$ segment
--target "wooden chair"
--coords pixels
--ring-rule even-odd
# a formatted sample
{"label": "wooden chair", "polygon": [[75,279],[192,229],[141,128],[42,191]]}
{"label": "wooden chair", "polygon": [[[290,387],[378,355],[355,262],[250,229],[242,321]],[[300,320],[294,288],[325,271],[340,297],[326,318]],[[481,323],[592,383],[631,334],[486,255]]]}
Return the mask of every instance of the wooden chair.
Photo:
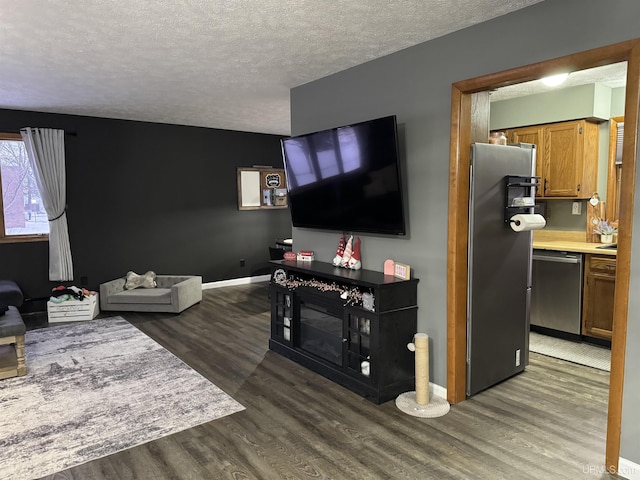
{"label": "wooden chair", "polygon": [[18,376],[22,376],[26,374],[25,351],[24,347],[26,328],[21,316],[16,307],[9,306],[7,311],[2,315],[0,315],[0,379],[4,379]]}

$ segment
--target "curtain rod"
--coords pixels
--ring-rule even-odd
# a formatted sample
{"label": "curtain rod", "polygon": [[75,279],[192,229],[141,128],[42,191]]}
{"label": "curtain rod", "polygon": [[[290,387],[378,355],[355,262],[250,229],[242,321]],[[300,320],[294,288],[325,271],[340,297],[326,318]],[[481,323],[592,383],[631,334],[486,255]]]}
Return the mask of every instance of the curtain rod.
{"label": "curtain rod", "polygon": [[[20,134],[21,130],[20,129],[16,130],[17,129],[5,129],[1,127],[0,128],[0,133],[9,133]],[[64,131],[65,135],[73,136],[77,136],[77,133],[74,131],[67,131],[63,129],[59,129]],[[49,127],[37,127],[40,128],[51,128]]]}
{"label": "curtain rod", "polygon": [[[50,128],[54,129],[63,130],[65,134],[65,135],[76,136],[78,134],[74,131],[67,131],[62,128],[48,127],[31,127],[34,128]],[[17,130],[5,130],[5,132],[10,133],[21,133],[21,129]],[[27,127],[22,127],[25,128],[29,128]]]}

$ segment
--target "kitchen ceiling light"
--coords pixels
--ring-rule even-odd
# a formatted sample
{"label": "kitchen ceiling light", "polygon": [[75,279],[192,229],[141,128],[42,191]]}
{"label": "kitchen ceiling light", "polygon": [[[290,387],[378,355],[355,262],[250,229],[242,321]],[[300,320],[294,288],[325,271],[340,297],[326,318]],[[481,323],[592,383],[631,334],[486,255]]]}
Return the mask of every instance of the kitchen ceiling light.
{"label": "kitchen ceiling light", "polygon": [[546,77],[542,78],[541,80],[545,85],[550,86],[558,86],[562,84],[568,77],[569,73],[561,73],[563,74],[559,74]]}

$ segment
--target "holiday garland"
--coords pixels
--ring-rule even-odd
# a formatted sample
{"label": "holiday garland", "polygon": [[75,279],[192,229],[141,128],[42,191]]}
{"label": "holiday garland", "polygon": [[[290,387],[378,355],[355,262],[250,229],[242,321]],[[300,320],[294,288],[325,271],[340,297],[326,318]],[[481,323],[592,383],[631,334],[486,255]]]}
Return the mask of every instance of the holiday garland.
{"label": "holiday garland", "polygon": [[282,269],[276,269],[273,274],[273,281],[278,284],[285,287],[290,290],[294,290],[301,287],[309,287],[314,288],[322,292],[338,292],[341,298],[346,300],[345,306],[362,306],[363,293],[356,287],[347,288],[334,282],[328,283],[314,278],[308,279],[303,279],[292,275],[287,278],[286,272]]}

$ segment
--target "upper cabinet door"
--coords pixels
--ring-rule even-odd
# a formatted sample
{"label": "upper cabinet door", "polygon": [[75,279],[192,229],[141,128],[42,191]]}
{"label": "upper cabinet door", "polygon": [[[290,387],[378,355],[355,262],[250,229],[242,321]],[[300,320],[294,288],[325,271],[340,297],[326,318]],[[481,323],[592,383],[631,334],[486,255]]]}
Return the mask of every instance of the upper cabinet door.
{"label": "upper cabinet door", "polygon": [[530,143],[536,145],[536,176],[540,177],[538,181],[540,185],[536,191],[536,196],[544,198],[578,198],[589,199],[597,187],[598,149],[598,142],[599,130],[598,124],[584,120],[577,120],[558,123],[520,127],[508,129],[507,134],[509,143]]}
{"label": "upper cabinet door", "polygon": [[583,132],[579,123],[569,122],[547,126],[545,130],[545,151],[546,163],[544,196],[561,197],[577,197],[582,189],[580,182],[582,174],[582,162],[578,160],[582,159],[582,144],[579,140]]}
{"label": "upper cabinet door", "polygon": [[547,125],[544,129],[544,193],[544,197],[560,197],[589,198],[595,191],[597,183],[598,139],[599,130],[597,124],[583,120]]}
{"label": "upper cabinet door", "polygon": [[536,176],[539,177],[540,186],[536,190],[536,196],[538,197],[543,195],[542,185],[543,187],[544,156],[544,146],[543,142],[544,138],[543,129],[541,126],[530,126],[513,129],[508,131],[509,142],[514,144],[521,143],[527,143],[536,145]]}

